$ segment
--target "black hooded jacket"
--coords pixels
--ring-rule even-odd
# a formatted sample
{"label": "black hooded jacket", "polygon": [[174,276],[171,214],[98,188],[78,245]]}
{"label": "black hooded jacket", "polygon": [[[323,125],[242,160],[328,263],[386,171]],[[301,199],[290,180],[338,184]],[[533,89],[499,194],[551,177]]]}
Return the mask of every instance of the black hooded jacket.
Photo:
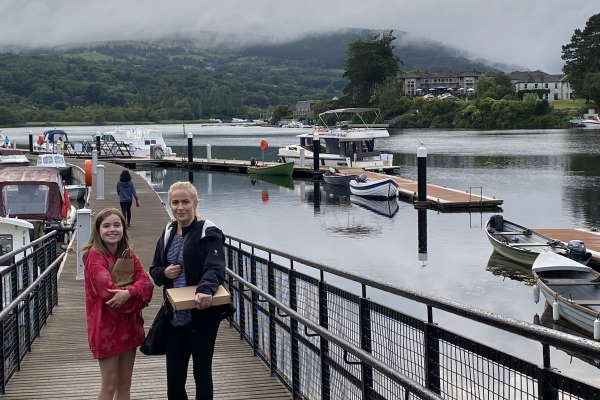
{"label": "black hooded jacket", "polygon": [[[225,277],[224,234],[209,220],[200,221],[194,220],[190,225],[182,229],[184,242],[183,248],[184,271],[187,284],[197,286],[196,293],[201,293],[213,295],[219,285],[223,284]],[[168,278],[164,275],[164,270],[169,264],[166,258],[168,249],[177,230],[177,222],[173,221],[166,227],[157,243],[154,258],[149,271],[156,285],[164,286],[164,290],[173,287],[173,280]]]}

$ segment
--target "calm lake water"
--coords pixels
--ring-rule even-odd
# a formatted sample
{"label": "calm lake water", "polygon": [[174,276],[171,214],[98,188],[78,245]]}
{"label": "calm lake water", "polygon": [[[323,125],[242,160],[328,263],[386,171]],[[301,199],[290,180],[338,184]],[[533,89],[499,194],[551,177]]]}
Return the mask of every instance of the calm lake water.
{"label": "calm lake water", "polygon": [[[368,277],[467,304],[481,309],[532,322],[537,314],[545,317],[543,299],[538,305],[533,302],[531,279],[527,271],[509,266],[494,256],[483,229],[491,213],[442,213],[428,211],[428,261],[420,261],[417,252],[417,213],[412,205],[398,201],[390,204],[361,204],[346,194],[337,192],[322,184],[317,187],[310,181],[285,182],[281,185],[260,181],[254,182],[244,175],[196,171],[193,179],[200,192],[200,213],[220,226],[226,233]],[[416,149],[421,142],[428,148],[428,178],[430,183],[466,190],[470,187],[482,187],[483,194],[503,199],[503,214],[505,218],[531,228],[600,228],[600,130],[484,131],[401,130],[376,144],[379,149],[394,153],[394,164],[399,165],[401,176],[416,179]],[[186,130],[194,132],[195,155],[205,155],[205,144],[212,144],[212,157],[246,159],[263,157],[257,143],[264,137],[271,146],[264,154],[265,160],[272,160],[278,146],[295,143],[300,130],[261,128],[186,126]],[[541,345],[509,334],[500,334],[491,328],[434,310],[434,318],[448,328],[495,347],[508,350],[524,359],[542,364]],[[569,375],[600,386],[600,370],[562,352],[553,350],[551,364]],[[187,171],[175,169],[141,171],[162,197],[172,182],[189,178]],[[426,318],[426,306],[374,293],[370,295],[419,318]],[[185,155],[182,126],[159,126],[165,133],[167,142],[179,154]],[[4,129],[21,144],[26,144],[25,129]],[[69,128],[64,128],[75,136],[83,131],[109,130],[108,127]],[[315,204],[314,197],[320,197],[320,204]]]}

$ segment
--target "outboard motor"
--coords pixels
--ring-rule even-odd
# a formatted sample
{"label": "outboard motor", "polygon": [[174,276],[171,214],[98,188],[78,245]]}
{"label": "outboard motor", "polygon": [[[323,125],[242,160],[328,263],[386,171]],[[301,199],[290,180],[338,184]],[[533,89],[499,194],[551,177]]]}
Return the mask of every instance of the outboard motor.
{"label": "outboard motor", "polygon": [[367,174],[361,174],[358,178],[357,180],[360,182],[367,182],[368,178],[367,179]]}
{"label": "outboard motor", "polygon": [[499,214],[491,216],[490,219],[490,224],[489,222],[490,227],[494,229],[495,231],[502,232],[504,228],[504,225],[503,216]]}
{"label": "outboard motor", "polygon": [[592,254],[587,251],[586,247],[583,241],[579,240],[570,240],[567,245],[567,253],[568,257],[576,261],[587,263]]}

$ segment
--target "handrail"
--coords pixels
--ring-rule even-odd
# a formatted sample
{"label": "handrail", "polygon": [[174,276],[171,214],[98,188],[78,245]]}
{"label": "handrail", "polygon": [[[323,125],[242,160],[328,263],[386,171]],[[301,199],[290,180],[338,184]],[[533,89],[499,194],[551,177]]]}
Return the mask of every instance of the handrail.
{"label": "handrail", "polygon": [[11,258],[16,255],[23,252],[24,251],[53,236],[57,234],[56,230],[53,230],[45,235],[31,242],[27,245],[0,256],[0,264],[6,260]]}
{"label": "handrail", "polygon": [[38,286],[42,279],[43,279],[52,272],[52,270],[63,260],[61,259],[65,257],[66,253],[63,253],[44,270],[33,283],[32,283],[18,296],[5,308],[0,312],[0,321],[3,321],[6,316],[22,301]]}
{"label": "handrail", "polygon": [[331,333],[326,329],[299,314],[291,308],[282,303],[270,295],[244,279],[231,270],[226,268],[227,273],[240,283],[259,295],[279,309],[283,310],[289,316],[298,321],[328,341],[336,344],[347,352],[352,354],[363,362],[370,365],[384,375],[389,377],[397,381],[406,388],[409,387],[411,391],[422,399],[433,400],[442,400],[442,398],[433,392],[422,386],[410,378],[383,363],[367,352]]}
{"label": "handrail", "polygon": [[563,349],[583,353],[591,357],[600,358],[600,343],[589,339],[576,336],[520,320],[475,308],[444,298],[426,295],[416,291],[363,277],[314,262],[244,240],[228,235],[224,235],[228,238],[257,249],[287,258],[313,268],[355,281],[368,286],[412,300],[441,310],[498,328],[534,340]]}

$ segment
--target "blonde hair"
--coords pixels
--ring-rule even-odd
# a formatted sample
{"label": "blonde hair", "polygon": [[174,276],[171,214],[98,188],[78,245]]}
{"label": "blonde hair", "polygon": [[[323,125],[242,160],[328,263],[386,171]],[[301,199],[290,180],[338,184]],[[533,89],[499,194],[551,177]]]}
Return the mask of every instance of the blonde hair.
{"label": "blonde hair", "polygon": [[99,230],[102,223],[106,218],[112,215],[118,216],[121,221],[123,229],[123,236],[119,242],[117,247],[117,251],[115,255],[119,256],[126,250],[130,249],[130,244],[127,231],[125,219],[120,210],[113,208],[106,208],[97,213],[94,220],[93,227],[89,241],[82,247],[82,251],[84,251],[84,258],[90,249],[97,251],[106,255],[112,255],[104,244],[100,236]]}
{"label": "blonde hair", "polygon": [[174,183],[169,187],[168,194],[168,202],[170,206],[170,204],[172,195],[174,191],[181,190],[186,191],[191,197],[194,204],[194,213],[196,216],[197,212],[196,210],[199,203],[198,192],[196,188],[192,183],[185,181],[179,181]]}

